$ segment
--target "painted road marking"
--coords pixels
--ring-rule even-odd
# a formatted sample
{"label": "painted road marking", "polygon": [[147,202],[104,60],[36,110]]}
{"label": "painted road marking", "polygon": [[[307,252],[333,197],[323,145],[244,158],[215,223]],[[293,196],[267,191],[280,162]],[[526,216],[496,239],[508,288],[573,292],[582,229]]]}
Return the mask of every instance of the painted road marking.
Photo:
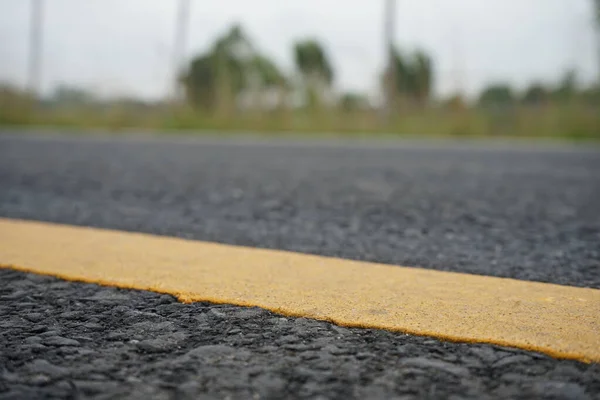
{"label": "painted road marking", "polygon": [[600,290],[386,265],[270,250],[249,248],[143,234],[4,219],[0,219],[0,264],[7,268],[55,276],[65,279],[172,294],[184,302],[203,301],[260,307],[287,315],[327,320],[343,326],[379,328],[456,341],[490,343],[543,352],[556,357],[576,359],[589,362],[600,362]]}

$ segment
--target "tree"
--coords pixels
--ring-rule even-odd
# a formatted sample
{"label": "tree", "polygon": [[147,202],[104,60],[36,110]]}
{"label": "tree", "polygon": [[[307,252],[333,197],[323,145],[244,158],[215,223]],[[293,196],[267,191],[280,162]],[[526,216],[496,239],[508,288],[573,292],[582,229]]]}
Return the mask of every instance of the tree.
{"label": "tree", "polygon": [[185,89],[186,97],[192,104],[208,109],[212,108],[223,103],[229,92],[238,93],[245,85],[244,79],[242,50],[247,50],[249,46],[240,26],[234,26],[224,35],[218,38],[208,52],[200,55],[192,60],[187,72],[183,75],[181,80]]}
{"label": "tree", "polygon": [[564,75],[559,84],[553,92],[552,94],[555,100],[559,102],[567,102],[573,99],[577,94],[577,76],[575,70],[568,70]]}
{"label": "tree", "polygon": [[514,95],[511,87],[507,84],[501,83],[493,84],[484,89],[481,94],[479,98],[479,104],[484,107],[506,107],[512,105],[514,102]]}
{"label": "tree", "polygon": [[326,52],[321,44],[317,41],[313,39],[310,39],[298,42],[294,45],[294,55],[296,67],[301,77],[302,83],[306,91],[309,103],[311,106],[322,103],[325,94],[330,89],[334,79],[334,72]]}
{"label": "tree", "polygon": [[546,102],[549,98],[549,91],[543,84],[537,83],[532,83],[526,90],[522,96],[521,100],[524,104],[528,105],[532,105],[536,106],[541,105]]}
{"label": "tree", "polygon": [[594,15],[596,26],[597,45],[598,57],[598,69],[599,67],[598,76],[598,85],[600,88],[600,0],[593,0]]}
{"label": "tree", "polygon": [[81,88],[69,86],[62,84],[55,89],[51,99],[50,100],[51,103],[57,105],[62,105],[75,106],[88,105],[96,102],[96,99],[92,93],[88,91]]}
{"label": "tree", "polygon": [[423,50],[418,50],[411,54],[406,55],[397,50],[394,50],[392,60],[392,70],[395,74],[395,79],[389,79],[390,67],[387,68],[383,76],[382,83],[385,88],[391,81],[395,86],[395,93],[401,97],[410,99],[421,105],[425,104],[431,96],[433,80],[433,63],[431,58]]}
{"label": "tree", "polygon": [[355,111],[366,108],[369,106],[368,100],[363,94],[351,92],[349,92],[342,95],[340,102],[341,108],[345,111]]}
{"label": "tree", "polygon": [[251,69],[257,72],[261,85],[266,87],[271,86],[287,86],[287,82],[286,78],[274,63],[274,62],[262,55],[258,54],[252,58],[251,63]]}
{"label": "tree", "polygon": [[600,86],[596,85],[598,86],[587,88],[581,91],[580,96],[584,103],[591,106],[600,106]]}
{"label": "tree", "polygon": [[204,54],[193,59],[189,68],[188,72],[181,77],[181,82],[185,90],[186,99],[192,104],[208,110],[213,107],[216,101],[216,69],[214,56],[211,54]]}
{"label": "tree", "polygon": [[432,62],[431,58],[424,52],[419,50],[413,56],[412,75],[413,73],[412,92],[413,94],[420,104],[424,104],[429,98],[431,94],[432,84],[433,79]]}
{"label": "tree", "polygon": [[274,62],[258,52],[248,37],[239,25],[234,25],[230,30],[217,39],[209,51],[194,58],[186,72],[181,76],[181,82],[185,89],[186,97],[190,103],[199,107],[210,110],[217,108],[222,110],[230,108],[231,104],[240,93],[250,91],[259,92],[269,86],[287,86],[286,79]]}
{"label": "tree", "polygon": [[[394,84],[396,94],[408,94],[410,85],[409,83],[412,79],[410,72],[410,69],[403,55],[397,50],[393,50],[391,63],[392,65],[387,68],[384,74],[383,85]],[[396,73],[392,80],[388,78],[391,73]]]}

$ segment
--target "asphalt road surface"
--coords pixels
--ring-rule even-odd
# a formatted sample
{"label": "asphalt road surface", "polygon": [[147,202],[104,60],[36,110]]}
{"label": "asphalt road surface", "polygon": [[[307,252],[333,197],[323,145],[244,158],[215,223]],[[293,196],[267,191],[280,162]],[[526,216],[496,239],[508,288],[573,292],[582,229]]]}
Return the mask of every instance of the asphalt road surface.
{"label": "asphalt road surface", "polygon": [[[84,138],[60,136],[0,135],[0,216],[126,230],[404,265],[588,287],[600,289],[600,153],[597,148],[488,146],[414,142],[354,144],[163,138]],[[325,322],[283,317],[262,310],[202,303],[183,305],[166,295],[76,283],[0,269],[0,398],[168,398],[288,398],[515,398],[600,399],[600,365],[558,360],[535,353],[487,345],[460,344],[375,330],[341,328]]]}

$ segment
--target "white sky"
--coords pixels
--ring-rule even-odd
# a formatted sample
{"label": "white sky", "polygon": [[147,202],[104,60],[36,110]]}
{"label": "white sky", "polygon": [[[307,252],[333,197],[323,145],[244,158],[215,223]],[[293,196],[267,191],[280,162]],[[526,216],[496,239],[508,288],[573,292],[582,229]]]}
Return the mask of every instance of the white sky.
{"label": "white sky", "polygon": [[[522,88],[530,80],[555,81],[570,67],[576,68],[582,82],[592,82],[598,72],[590,0],[397,0],[397,44],[408,49],[421,47],[432,53],[437,73],[436,90],[446,95],[458,86],[473,94],[489,81],[509,81]],[[83,86],[105,95],[125,94],[156,98],[164,95],[170,84],[176,0],[43,0],[45,5],[43,69],[42,80],[45,93],[61,82]],[[291,49],[293,40],[310,36],[318,38],[325,44],[336,70],[336,87],[341,90],[373,91],[384,59],[383,30],[383,0],[192,0],[191,22],[186,55],[191,56],[206,49],[214,39],[234,22],[240,22],[257,46],[285,69],[291,69],[293,60]],[[0,80],[24,85],[27,78],[27,65],[30,0],[0,0]]]}

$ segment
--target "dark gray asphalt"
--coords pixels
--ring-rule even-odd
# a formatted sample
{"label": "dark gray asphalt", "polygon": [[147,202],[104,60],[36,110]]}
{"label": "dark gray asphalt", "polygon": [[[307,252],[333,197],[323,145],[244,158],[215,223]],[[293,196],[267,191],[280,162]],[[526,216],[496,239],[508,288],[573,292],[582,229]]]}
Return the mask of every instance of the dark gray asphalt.
{"label": "dark gray asphalt", "polygon": [[[490,147],[415,143],[363,145],[216,142],[212,140],[37,138],[0,135],[0,216],[112,228],[398,264],[600,288],[600,153],[595,149]],[[192,398],[198,393],[208,393],[217,398],[348,397],[465,398],[600,398],[600,366],[551,359],[536,354],[491,346],[443,343],[433,339],[366,330],[342,329],[323,322],[282,318],[263,311],[204,304],[180,305],[167,296],[69,283],[2,270],[0,300],[0,397],[32,398],[55,395],[123,397]]]}

